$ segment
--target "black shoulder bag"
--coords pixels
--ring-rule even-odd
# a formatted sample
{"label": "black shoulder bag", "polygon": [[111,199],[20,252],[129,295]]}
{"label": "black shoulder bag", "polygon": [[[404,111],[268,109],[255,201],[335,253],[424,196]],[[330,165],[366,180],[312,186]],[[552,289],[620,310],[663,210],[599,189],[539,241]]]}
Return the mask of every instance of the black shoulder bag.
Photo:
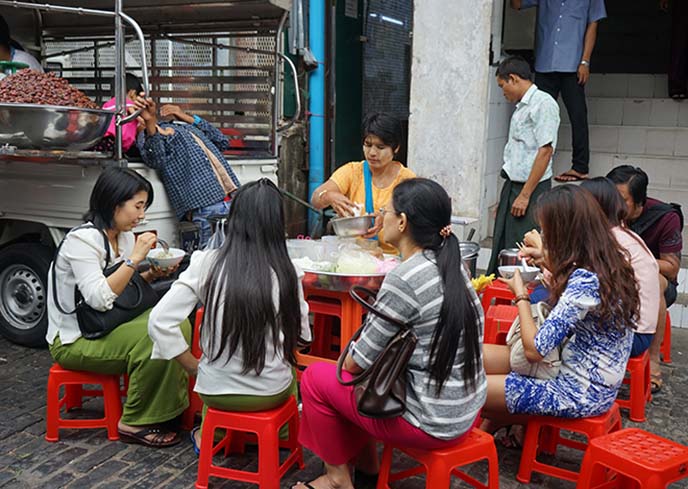
{"label": "black shoulder bag", "polygon": [[[75,309],[70,312],[63,309],[58,300],[55,264],[65,240],[66,235],[57,249],[52,266],[52,282],[54,302],[59,311],[68,315],[76,313],[78,325],[83,337],[87,339],[96,339],[104,337],[120,325],[132,320],[154,306],[160,298],[147,281],[135,270],[124,290],[117,298],[112,309],[105,311],[98,311],[90,307],[85,301],[77,285],[75,285]],[[105,266],[103,270],[103,276],[107,277],[123,266],[123,261],[108,267],[110,260],[110,248],[107,236],[103,231],[99,230],[103,237],[106,254]],[[78,227],[74,229],[98,228],[88,225]]]}
{"label": "black shoulder bag", "polygon": [[341,374],[344,362],[352,343],[356,341],[360,336],[364,326],[360,327],[354,335],[346,349],[340,355],[337,367],[337,379],[344,386],[354,385],[354,392],[359,413],[365,416],[373,418],[390,418],[402,415],[406,408],[406,372],[408,363],[415,349],[417,338],[413,330],[409,325],[388,316],[375,308],[357,293],[362,292],[369,297],[375,297],[375,292],[361,286],[353,286],[350,290],[351,297],[358,302],[369,312],[399,327],[399,331],[391,338],[384,349],[369,368],[349,381],[343,381]]}

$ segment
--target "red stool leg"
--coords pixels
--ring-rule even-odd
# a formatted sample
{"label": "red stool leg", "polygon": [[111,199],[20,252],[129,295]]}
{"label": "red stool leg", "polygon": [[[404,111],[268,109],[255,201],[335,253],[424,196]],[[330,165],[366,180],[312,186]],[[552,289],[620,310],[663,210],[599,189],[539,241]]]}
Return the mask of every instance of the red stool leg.
{"label": "red stool leg", "polygon": [[210,469],[212,463],[213,447],[216,420],[211,410],[209,410],[204,420],[204,424],[201,437],[201,445],[198,464],[198,469],[197,480],[195,486],[198,489],[207,489],[208,485]]}
{"label": "red stool leg", "polygon": [[426,479],[426,489],[445,488],[449,489],[451,485],[451,479],[452,467],[447,466],[445,460],[441,458],[434,458],[428,466],[426,466],[427,470]]}
{"label": "red stool leg", "polygon": [[46,434],[45,439],[50,442],[55,442],[59,440],[59,427],[60,405],[59,391],[60,385],[56,375],[51,373],[48,378],[47,393],[46,418]]}
{"label": "red stool leg", "polygon": [[536,421],[529,421],[526,428],[526,432],[521,456],[519,470],[516,479],[525,484],[530,483],[533,468],[532,463],[536,457],[541,428],[541,424]]}
{"label": "red stool leg", "polygon": [[258,469],[259,485],[260,489],[280,489],[279,465],[279,427],[272,423],[267,423],[258,435],[259,439],[258,462]]}
{"label": "red stool leg", "polygon": [[660,348],[662,357],[665,363],[672,363],[671,356],[671,320],[669,311],[667,311],[663,341]]}
{"label": "red stool leg", "polygon": [[392,468],[392,463],[393,449],[391,445],[384,444],[383,451],[381,459],[377,485],[375,489],[389,489],[389,480]]}
{"label": "red stool leg", "polygon": [[65,384],[65,407],[67,411],[74,408],[82,408],[83,394],[83,386],[80,384]]}
{"label": "red stool leg", "polygon": [[122,415],[122,409],[119,380],[119,377],[111,376],[107,381],[103,380],[104,385],[102,386],[103,390],[105,416],[107,425],[108,439],[114,441],[119,440],[118,423]]}

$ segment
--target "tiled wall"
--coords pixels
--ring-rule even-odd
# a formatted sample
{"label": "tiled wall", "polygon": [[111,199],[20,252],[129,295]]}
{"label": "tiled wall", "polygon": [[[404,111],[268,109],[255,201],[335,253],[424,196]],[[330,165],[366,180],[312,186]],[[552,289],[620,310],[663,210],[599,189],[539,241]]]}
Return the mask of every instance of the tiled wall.
{"label": "tiled wall", "polygon": [[488,121],[487,158],[485,168],[483,210],[480,223],[481,237],[492,236],[494,224],[494,213],[503,181],[499,176],[503,161],[503,150],[507,140],[510,118],[513,111],[513,105],[506,101],[494,78],[495,68],[491,70],[489,93],[489,117]]}

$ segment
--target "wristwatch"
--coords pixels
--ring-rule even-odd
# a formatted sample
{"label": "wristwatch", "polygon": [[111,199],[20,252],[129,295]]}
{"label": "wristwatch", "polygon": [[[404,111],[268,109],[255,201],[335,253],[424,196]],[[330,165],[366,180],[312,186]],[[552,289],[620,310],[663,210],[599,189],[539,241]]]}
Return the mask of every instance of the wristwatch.
{"label": "wristwatch", "polygon": [[137,270],[138,267],[137,266],[131,259],[127,258],[124,262],[125,265],[133,269],[133,270]]}
{"label": "wristwatch", "polygon": [[589,67],[590,65],[589,61],[585,60],[583,60],[579,63],[582,65],[584,65]]}

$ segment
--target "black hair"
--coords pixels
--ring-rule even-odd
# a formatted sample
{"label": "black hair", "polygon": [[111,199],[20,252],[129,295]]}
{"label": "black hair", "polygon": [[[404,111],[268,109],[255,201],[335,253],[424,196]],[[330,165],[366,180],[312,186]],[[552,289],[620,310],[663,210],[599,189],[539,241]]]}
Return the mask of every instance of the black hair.
{"label": "black hair", "polygon": [[4,17],[5,16],[0,15],[0,45],[4,46],[8,49],[10,49],[12,43],[10,31],[9,26],[7,22]]}
{"label": "black hair", "polygon": [[138,173],[128,168],[111,167],[104,170],[98,178],[91,193],[88,212],[83,217],[84,221],[93,223],[96,228],[103,230],[114,228],[114,215],[116,208],[132,198],[139,192],[143,191],[147,192],[147,200],[145,205],[146,209],[153,203],[154,193],[151,183]]}
{"label": "black hair", "polygon": [[[406,214],[412,240],[426,251],[433,251],[442,281],[444,295],[440,314],[430,345],[429,367],[430,377],[434,382],[438,395],[453,368],[461,366],[466,388],[474,389],[478,370],[481,366],[480,333],[480,313],[476,307],[463,275],[463,267],[458,239],[453,233],[445,238],[439,232],[450,224],[452,207],[450,198],[444,189],[436,182],[423,178],[413,178],[400,183],[393,191],[393,205],[397,214]],[[464,346],[464,356],[457,359],[457,351],[461,340]]]}
{"label": "black hair", "polygon": [[642,169],[628,165],[622,165],[614,168],[606,175],[615,185],[626,184],[628,185],[630,195],[636,205],[645,205],[647,198],[647,189],[649,182],[648,176]]}
{"label": "black hair", "polygon": [[[139,78],[135,75],[131,73],[127,72],[125,76],[125,93],[131,90],[135,90],[137,94],[138,94],[144,91],[142,84]],[[111,83],[111,87],[112,97],[116,96],[115,91],[115,81],[114,76]]]}
{"label": "black hair", "polygon": [[628,214],[628,210],[624,201],[621,195],[616,188],[614,183],[609,178],[603,177],[595,177],[595,178],[584,180],[579,187],[586,189],[594,196],[605,214],[611,226],[614,227],[622,225]]}
{"label": "black hair", "polygon": [[[205,307],[201,336],[208,339],[208,357],[216,361],[227,349],[229,358],[241,347],[243,374],[253,371],[260,375],[264,367],[269,340],[275,353],[294,366],[296,362],[294,352],[299,336],[301,320],[298,277],[288,254],[284,237],[285,223],[281,193],[275,184],[265,178],[242,186],[236,191],[228,216],[225,242],[217,253],[216,260],[209,273],[203,299]],[[275,279],[279,286],[279,305],[273,303],[273,289]]]}
{"label": "black hair", "polygon": [[501,61],[496,71],[496,76],[504,81],[509,80],[510,75],[514,75],[524,80],[532,81],[533,75],[530,65],[522,56],[510,56]]}
{"label": "black hair", "polygon": [[384,113],[373,113],[368,115],[363,119],[362,126],[362,143],[367,137],[371,135],[377,136],[385,145],[389,146],[395,151],[402,145],[403,133],[401,123],[398,119],[391,115]]}

